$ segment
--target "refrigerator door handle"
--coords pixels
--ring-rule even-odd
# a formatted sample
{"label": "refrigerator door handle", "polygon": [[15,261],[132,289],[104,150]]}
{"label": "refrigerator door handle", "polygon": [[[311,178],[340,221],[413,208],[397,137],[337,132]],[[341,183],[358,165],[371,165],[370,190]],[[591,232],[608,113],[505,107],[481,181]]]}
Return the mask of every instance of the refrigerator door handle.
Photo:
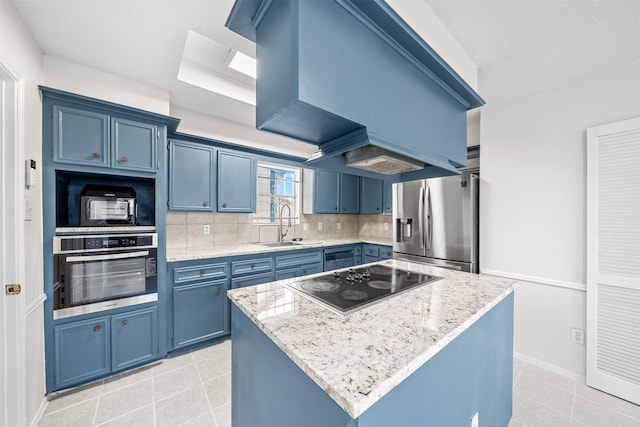
{"label": "refrigerator door handle", "polygon": [[420,248],[424,248],[425,244],[424,231],[424,226],[425,192],[425,186],[420,186],[419,201],[418,216],[419,234],[418,232],[420,243]]}
{"label": "refrigerator door handle", "polygon": [[430,189],[431,188],[427,187],[426,192],[426,202],[427,208],[426,217],[427,221],[426,226],[426,248],[430,251],[432,244],[433,225],[432,216],[432,211],[431,194]]}

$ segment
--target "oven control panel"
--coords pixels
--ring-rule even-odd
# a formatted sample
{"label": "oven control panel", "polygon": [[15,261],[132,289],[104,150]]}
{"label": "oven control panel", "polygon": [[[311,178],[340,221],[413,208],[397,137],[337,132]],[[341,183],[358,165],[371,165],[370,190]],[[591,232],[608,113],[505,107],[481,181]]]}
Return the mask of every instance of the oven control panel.
{"label": "oven control panel", "polygon": [[54,253],[65,253],[114,250],[132,248],[153,248],[157,247],[157,233],[148,233],[144,234],[108,235],[92,235],[56,236],[54,239]]}

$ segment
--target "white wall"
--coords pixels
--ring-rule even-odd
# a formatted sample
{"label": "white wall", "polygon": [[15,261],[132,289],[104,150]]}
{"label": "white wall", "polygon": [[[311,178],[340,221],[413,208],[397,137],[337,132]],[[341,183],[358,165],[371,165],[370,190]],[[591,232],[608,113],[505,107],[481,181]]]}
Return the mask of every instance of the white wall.
{"label": "white wall", "polygon": [[586,128],[640,116],[640,62],[623,66],[549,90],[504,104],[483,107],[480,132],[481,146],[481,271],[521,279],[516,294],[515,321],[515,351],[534,361],[578,378],[585,376],[585,346],[572,343],[569,337],[570,326],[585,329],[586,247]]}
{"label": "white wall", "polygon": [[[24,192],[25,204],[32,207],[32,220],[24,222],[24,240],[26,244],[24,249],[25,265],[23,289],[27,314],[25,318],[26,344],[27,420],[33,420],[43,402],[45,389],[44,364],[43,306],[42,243],[41,181],[36,186]],[[41,104],[37,85],[41,82],[42,72],[42,54],[28,31],[23,24],[11,2],[0,1],[0,60],[14,73],[21,78],[23,88],[22,101],[24,114],[21,128],[24,144],[24,159],[36,159],[38,171],[42,169],[41,152]],[[21,205],[16,209],[24,209]]]}
{"label": "white wall", "polygon": [[44,86],[132,107],[164,115],[169,115],[170,109],[170,96],[168,91],[163,89],[152,86],[110,73],[54,57],[44,55]]}

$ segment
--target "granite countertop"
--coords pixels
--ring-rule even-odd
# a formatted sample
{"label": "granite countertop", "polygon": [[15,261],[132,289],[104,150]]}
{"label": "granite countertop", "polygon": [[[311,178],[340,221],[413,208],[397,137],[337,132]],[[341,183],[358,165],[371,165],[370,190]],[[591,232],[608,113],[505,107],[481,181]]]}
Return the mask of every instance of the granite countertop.
{"label": "granite countertop", "polygon": [[275,247],[271,247],[265,246],[259,243],[251,243],[228,245],[187,248],[171,248],[167,249],[167,261],[172,262],[242,255],[295,250],[359,243],[369,243],[381,245],[393,245],[390,240],[372,237],[372,238],[353,237],[349,238],[314,240],[303,240],[291,246]]}
{"label": "granite countertop", "polygon": [[342,408],[354,419],[385,395],[512,292],[515,282],[493,276],[464,273],[413,262],[389,260],[375,263],[442,277],[442,279],[397,295],[346,316],[341,316],[292,291],[283,285],[300,279],[289,279],[271,283],[232,290],[227,293],[234,304],[243,312],[286,354]]}

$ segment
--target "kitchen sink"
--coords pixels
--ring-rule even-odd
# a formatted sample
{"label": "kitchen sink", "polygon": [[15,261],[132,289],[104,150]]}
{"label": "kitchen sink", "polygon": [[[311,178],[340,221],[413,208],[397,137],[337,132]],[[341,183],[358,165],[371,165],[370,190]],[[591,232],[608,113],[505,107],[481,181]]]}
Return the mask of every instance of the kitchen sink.
{"label": "kitchen sink", "polygon": [[260,243],[260,245],[268,247],[285,247],[289,246],[300,245],[300,243],[296,243],[289,241],[287,242],[276,242]]}

